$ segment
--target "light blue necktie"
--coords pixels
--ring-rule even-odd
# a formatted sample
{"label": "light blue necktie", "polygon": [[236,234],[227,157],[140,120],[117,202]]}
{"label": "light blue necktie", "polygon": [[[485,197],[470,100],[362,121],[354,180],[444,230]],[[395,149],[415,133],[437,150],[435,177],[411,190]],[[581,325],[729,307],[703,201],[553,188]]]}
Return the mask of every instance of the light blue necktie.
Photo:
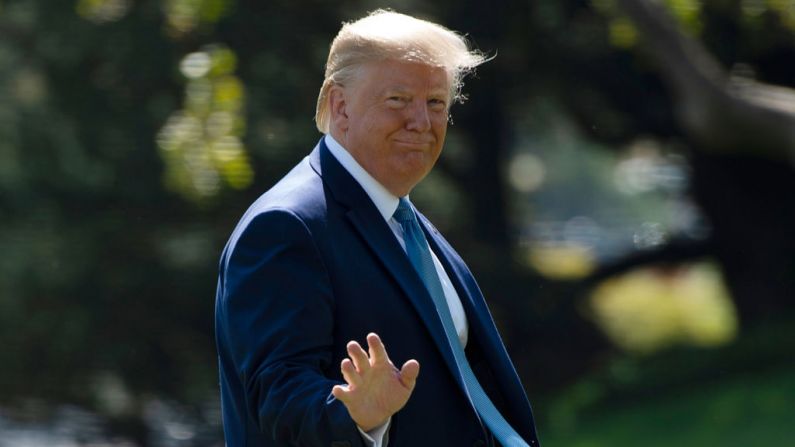
{"label": "light blue necktie", "polygon": [[527,447],[528,445],[517,433],[503,417],[487,395],[480,384],[470,366],[457,335],[444,292],[433,261],[427,241],[419,225],[415,214],[408,199],[401,198],[397,209],[394,214],[394,218],[401,224],[404,232],[404,240],[408,257],[429,291],[442,323],[457,365],[461,373],[468,392],[477,412],[499,442],[503,447]]}

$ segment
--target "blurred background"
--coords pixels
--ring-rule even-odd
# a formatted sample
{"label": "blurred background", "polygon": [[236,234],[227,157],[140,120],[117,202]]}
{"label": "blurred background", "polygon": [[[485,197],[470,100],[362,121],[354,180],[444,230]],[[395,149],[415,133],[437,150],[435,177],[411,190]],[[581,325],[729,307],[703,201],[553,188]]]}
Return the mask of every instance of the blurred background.
{"label": "blurred background", "polygon": [[212,324],[217,261],[228,235],[247,206],[312,149],[319,138],[312,119],[329,44],[341,24],[382,6],[429,19],[465,33],[477,48],[497,57],[466,82],[467,102],[453,107],[447,143],[438,166],[411,196],[467,260],[479,280],[536,411],[539,431],[544,446],[742,446],[795,445],[795,62],[795,0],[524,0],[499,1],[339,0],[0,0],[0,446],[223,446]]}

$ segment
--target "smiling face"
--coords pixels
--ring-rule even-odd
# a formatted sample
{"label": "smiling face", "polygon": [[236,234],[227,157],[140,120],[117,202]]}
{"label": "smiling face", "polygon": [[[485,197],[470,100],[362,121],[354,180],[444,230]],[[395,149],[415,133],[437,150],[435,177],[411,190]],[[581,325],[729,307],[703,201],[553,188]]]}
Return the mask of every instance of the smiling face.
{"label": "smiling face", "polygon": [[387,60],[367,64],[363,66],[353,85],[332,87],[329,97],[331,114],[331,135],[342,144],[364,169],[391,192],[399,197],[405,195],[428,174],[441,153],[447,127],[450,90],[448,78],[444,69],[413,62]]}

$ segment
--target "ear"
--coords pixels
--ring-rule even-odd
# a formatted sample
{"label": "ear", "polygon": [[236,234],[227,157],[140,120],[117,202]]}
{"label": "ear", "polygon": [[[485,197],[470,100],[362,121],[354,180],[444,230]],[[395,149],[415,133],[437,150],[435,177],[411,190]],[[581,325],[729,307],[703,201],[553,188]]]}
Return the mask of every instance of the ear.
{"label": "ear", "polygon": [[347,102],[344,88],[338,85],[332,85],[329,92],[329,98],[330,122],[331,126],[343,132],[347,131],[348,127]]}

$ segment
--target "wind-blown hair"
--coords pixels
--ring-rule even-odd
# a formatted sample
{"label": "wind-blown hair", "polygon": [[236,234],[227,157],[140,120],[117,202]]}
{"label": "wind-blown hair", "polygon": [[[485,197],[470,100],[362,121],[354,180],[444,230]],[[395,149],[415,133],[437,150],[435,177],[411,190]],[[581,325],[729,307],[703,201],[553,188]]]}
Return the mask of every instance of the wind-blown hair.
{"label": "wind-blown hair", "polygon": [[354,82],[361,67],[367,63],[385,60],[396,60],[422,63],[428,65],[445,69],[450,87],[450,103],[463,101],[464,97],[461,92],[464,76],[474,70],[475,67],[486,61],[487,57],[477,50],[470,50],[464,37],[440,25],[395,12],[379,9],[354,22],[344,23],[340,31],[332,42],[326,66],[324,82],[319,93],[315,119],[318,129],[323,133],[329,133],[330,117],[328,99],[329,91],[333,85],[347,86]]}

